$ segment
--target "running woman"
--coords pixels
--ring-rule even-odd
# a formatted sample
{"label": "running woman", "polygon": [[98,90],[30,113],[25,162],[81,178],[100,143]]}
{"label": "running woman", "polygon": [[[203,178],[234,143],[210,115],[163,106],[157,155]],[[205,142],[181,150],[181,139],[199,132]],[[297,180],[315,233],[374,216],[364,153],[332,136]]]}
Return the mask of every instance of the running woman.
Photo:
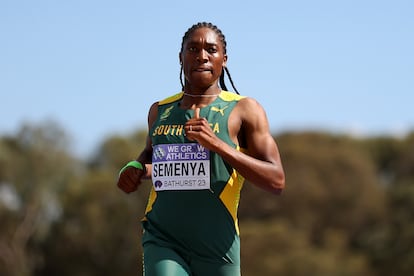
{"label": "running woman", "polygon": [[[146,146],[137,159],[128,163],[121,169],[117,186],[127,193],[135,192],[140,184],[142,178],[151,178],[153,183],[142,224],[143,228],[144,275],[151,276],[234,276],[241,275],[239,230],[237,216],[240,194],[244,180],[274,194],[280,194],[285,186],[285,177],[279,152],[277,145],[270,132],[266,114],[262,106],[252,98],[239,95],[226,65],[227,61],[226,40],[221,30],[211,23],[201,22],[190,27],[183,37],[179,57],[181,66],[180,77],[183,91],[155,103],[150,107],[148,118],[148,133]],[[224,81],[226,73],[236,93],[228,92]]]}

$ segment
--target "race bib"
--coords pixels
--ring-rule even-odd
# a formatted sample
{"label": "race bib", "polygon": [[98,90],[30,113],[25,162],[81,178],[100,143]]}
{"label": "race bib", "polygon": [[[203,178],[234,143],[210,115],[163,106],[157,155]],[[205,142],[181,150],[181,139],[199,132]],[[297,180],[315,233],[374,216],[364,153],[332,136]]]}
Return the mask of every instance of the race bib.
{"label": "race bib", "polygon": [[196,143],[188,143],[184,144],[162,144],[153,146],[152,167],[152,182],[156,191],[173,190],[201,190],[210,189],[210,152],[202,146]]}

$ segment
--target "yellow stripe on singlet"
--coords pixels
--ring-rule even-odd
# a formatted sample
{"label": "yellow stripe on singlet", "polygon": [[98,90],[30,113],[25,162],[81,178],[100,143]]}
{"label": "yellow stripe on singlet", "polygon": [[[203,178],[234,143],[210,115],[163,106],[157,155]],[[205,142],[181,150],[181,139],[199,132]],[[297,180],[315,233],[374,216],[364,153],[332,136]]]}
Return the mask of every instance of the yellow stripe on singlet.
{"label": "yellow stripe on singlet", "polygon": [[[154,188],[153,185],[151,188],[149,197],[145,212],[145,214],[148,214],[152,209],[152,207],[157,197],[157,193]],[[143,220],[146,220],[146,217],[144,216]]]}
{"label": "yellow stripe on singlet", "polygon": [[[240,198],[240,194],[244,181],[244,177],[240,175],[237,171],[233,169],[233,171],[225,187],[220,195],[221,200],[227,209],[230,213],[234,221],[235,227],[237,234],[239,234],[239,230],[237,214]],[[237,146],[237,150],[244,150]]]}
{"label": "yellow stripe on singlet", "polygon": [[244,180],[244,178],[234,170],[227,184],[220,195],[220,198],[223,203],[226,207],[230,213],[234,221],[235,227],[238,235],[239,231],[237,213],[240,197],[240,193]]}

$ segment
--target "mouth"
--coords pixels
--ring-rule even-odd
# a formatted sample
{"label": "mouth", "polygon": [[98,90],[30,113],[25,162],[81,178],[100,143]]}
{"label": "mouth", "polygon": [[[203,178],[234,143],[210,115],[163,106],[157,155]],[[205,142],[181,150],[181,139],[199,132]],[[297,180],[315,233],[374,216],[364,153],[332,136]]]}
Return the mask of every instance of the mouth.
{"label": "mouth", "polygon": [[203,67],[199,67],[201,68],[197,68],[192,71],[197,72],[201,72],[199,73],[204,72],[211,72],[213,71],[209,68]]}

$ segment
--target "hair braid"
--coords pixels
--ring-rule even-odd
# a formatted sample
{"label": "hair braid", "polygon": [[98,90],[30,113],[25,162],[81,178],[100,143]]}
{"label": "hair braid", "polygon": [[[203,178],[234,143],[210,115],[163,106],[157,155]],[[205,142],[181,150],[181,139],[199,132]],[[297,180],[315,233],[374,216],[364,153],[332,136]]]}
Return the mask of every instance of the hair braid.
{"label": "hair braid", "polygon": [[[185,33],[182,39],[181,48],[181,53],[183,50],[184,44],[185,42],[189,37],[192,33],[194,31],[198,29],[203,27],[208,28],[214,31],[219,37],[221,42],[222,42],[224,54],[228,53],[227,52],[227,43],[224,35],[220,29],[215,25],[209,22],[200,22],[196,24],[195,24],[188,29]],[[220,76],[219,82],[220,86],[223,90],[227,90],[227,88],[225,84],[225,73],[227,73],[228,77],[233,88],[238,95],[239,93],[235,87],[232,79],[228,69],[227,67],[223,67],[223,70]],[[180,82],[182,86],[182,89],[184,89],[184,86],[182,78],[182,73],[183,69],[181,65],[180,72]]]}
{"label": "hair braid", "polygon": [[183,91],[184,89],[184,84],[182,79],[183,71],[183,66],[181,63],[180,70],[180,76],[179,74],[180,81],[182,88]]}
{"label": "hair braid", "polygon": [[[227,67],[224,67],[224,69],[232,86],[236,93],[239,94],[239,93],[235,86],[229,71]],[[224,82],[224,73],[223,75],[223,84]]]}

